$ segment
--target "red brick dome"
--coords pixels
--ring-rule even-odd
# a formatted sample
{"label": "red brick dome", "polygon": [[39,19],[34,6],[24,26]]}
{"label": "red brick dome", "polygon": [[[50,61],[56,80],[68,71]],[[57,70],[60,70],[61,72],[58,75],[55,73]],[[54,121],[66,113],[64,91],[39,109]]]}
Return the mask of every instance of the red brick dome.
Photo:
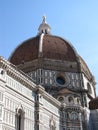
{"label": "red brick dome", "polygon": [[[45,62],[44,67],[48,67],[48,65],[45,65],[46,63],[45,61],[47,58],[47,62],[50,63],[50,61],[52,65],[54,65],[53,60],[55,61],[59,61],[59,65],[58,65],[61,70],[62,68],[62,63],[64,63],[68,64],[67,68],[66,67],[64,67],[66,71],[66,68],[68,72],[68,70],[70,70],[74,72],[79,72],[81,71],[85,73],[91,80],[92,76],[91,72],[90,72],[88,67],[84,61],[77,53],[73,46],[66,40],[58,36],[51,35],[50,30],[51,29],[49,25],[46,22],[46,17],[43,17],[43,20],[38,29],[38,31],[39,31],[37,36],[27,40],[22,43],[16,48],[12,54],[9,59],[9,61],[15,65],[22,66],[21,70],[22,69],[28,66],[25,66],[25,64],[28,65],[29,70],[32,65],[30,63],[34,61],[33,65],[34,63],[35,65],[35,60],[37,60],[37,66],[40,66],[42,63],[43,62],[44,64]],[[42,62],[40,62],[39,64],[40,59],[42,59]],[[51,66],[50,64],[49,68]]]}
{"label": "red brick dome", "polygon": [[75,61],[77,60],[77,56],[75,51],[71,45],[65,40],[60,37],[46,34],[41,34],[24,42],[16,48],[10,58],[10,62],[11,62],[16,65],[20,65],[22,62],[26,62],[31,61],[35,59],[38,59],[39,57],[51,59],[58,60]]}

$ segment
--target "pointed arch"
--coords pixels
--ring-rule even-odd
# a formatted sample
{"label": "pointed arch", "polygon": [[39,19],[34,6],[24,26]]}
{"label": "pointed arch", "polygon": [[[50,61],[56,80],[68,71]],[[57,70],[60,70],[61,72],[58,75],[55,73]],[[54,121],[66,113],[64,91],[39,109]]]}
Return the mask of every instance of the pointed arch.
{"label": "pointed arch", "polygon": [[16,130],[24,130],[24,116],[25,114],[22,106],[19,106],[16,110],[15,124],[15,126]]}

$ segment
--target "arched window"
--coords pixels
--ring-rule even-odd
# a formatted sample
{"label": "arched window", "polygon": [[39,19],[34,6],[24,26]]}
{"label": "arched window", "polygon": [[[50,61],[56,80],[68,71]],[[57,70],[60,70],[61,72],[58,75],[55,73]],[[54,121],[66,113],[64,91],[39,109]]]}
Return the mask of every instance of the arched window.
{"label": "arched window", "polygon": [[77,98],[77,102],[79,106],[80,104],[80,98]]}
{"label": "arched window", "polygon": [[70,117],[70,113],[68,111],[67,115],[67,119],[71,118]]}
{"label": "arched window", "polygon": [[74,102],[73,97],[69,96],[71,97],[68,97],[68,99],[69,103],[73,103]]}
{"label": "arched window", "polygon": [[16,110],[16,121],[15,126],[16,124],[16,130],[24,130],[24,111],[20,108]]}
{"label": "arched window", "polygon": [[3,75],[5,74],[5,72],[1,67],[0,69],[0,74]]}
{"label": "arched window", "polygon": [[89,93],[91,94],[92,92],[91,87],[89,83],[87,83],[87,88]]}
{"label": "arched window", "polygon": [[56,123],[53,118],[53,115],[50,120],[50,130],[56,130]]}
{"label": "arched window", "polygon": [[45,34],[47,34],[47,29],[45,29]]}
{"label": "arched window", "polygon": [[64,97],[61,96],[57,99],[61,102],[65,101],[64,100]]}

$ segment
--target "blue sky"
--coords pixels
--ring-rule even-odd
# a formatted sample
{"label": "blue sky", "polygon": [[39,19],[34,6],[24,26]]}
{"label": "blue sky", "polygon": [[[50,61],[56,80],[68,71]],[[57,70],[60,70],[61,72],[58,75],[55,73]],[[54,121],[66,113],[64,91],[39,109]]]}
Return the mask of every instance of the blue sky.
{"label": "blue sky", "polygon": [[[29,38],[37,35],[38,29],[39,26],[42,21],[42,15],[46,15],[47,19],[46,20],[51,27],[51,33],[54,35],[58,35],[66,39],[72,43],[72,44],[76,49],[79,54],[80,54],[87,64],[89,68],[95,77],[97,83],[98,81],[98,69],[97,64],[98,66],[98,60],[97,56],[98,52],[98,6],[98,0],[1,0],[0,3],[0,55],[4,57],[6,60],[10,56],[13,51],[20,43]],[[97,96],[98,94],[98,85],[96,85],[97,89]]]}

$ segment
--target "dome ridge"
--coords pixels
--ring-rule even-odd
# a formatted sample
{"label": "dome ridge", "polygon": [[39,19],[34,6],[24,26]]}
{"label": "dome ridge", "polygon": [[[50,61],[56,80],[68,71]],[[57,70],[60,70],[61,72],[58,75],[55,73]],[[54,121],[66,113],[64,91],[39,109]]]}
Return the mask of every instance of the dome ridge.
{"label": "dome ridge", "polygon": [[40,36],[39,43],[39,53],[38,57],[42,57],[42,54],[43,42],[44,33],[43,32]]}
{"label": "dome ridge", "polygon": [[38,35],[35,37],[29,39],[23,42],[17,47],[16,48],[12,54],[11,55],[9,59],[12,63],[17,65],[20,64],[22,63],[20,62],[27,62],[32,60],[37,59],[40,57],[47,58],[47,59],[62,60],[73,61],[77,61],[77,55],[78,55],[77,53],[71,44],[72,43],[70,43],[66,40],[60,37],[55,35],[51,35],[42,33],[43,34]]}
{"label": "dome ridge", "polygon": [[[47,55],[46,53],[42,55],[44,56],[43,57],[47,56],[45,57],[50,58],[56,59],[54,58],[61,60],[65,60],[63,59],[71,61],[70,60],[74,61],[72,60],[78,61],[76,60],[77,58],[75,57],[78,57],[78,54],[74,48],[71,43],[70,43],[66,40],[61,37],[54,35],[44,35],[44,41],[43,39],[44,43],[43,42],[45,49],[44,48],[43,53],[44,53],[46,48],[47,50]],[[55,58],[52,57],[53,55],[54,57]],[[46,43],[48,44],[45,44]]]}

